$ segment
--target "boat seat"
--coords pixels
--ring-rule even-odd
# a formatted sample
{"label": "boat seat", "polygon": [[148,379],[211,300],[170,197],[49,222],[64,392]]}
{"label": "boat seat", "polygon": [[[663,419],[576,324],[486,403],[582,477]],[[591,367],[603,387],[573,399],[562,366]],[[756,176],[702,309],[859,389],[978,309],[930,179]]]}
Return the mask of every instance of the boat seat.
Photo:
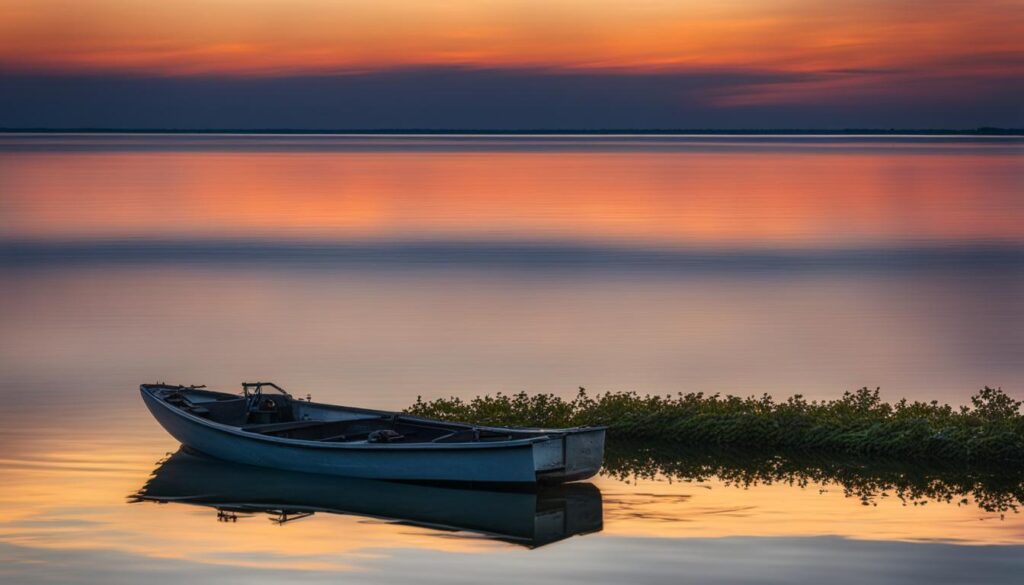
{"label": "boat seat", "polygon": [[189,403],[194,404],[199,404],[217,402],[227,400],[224,398],[220,398],[212,396],[201,395],[195,394],[190,394],[184,397]]}
{"label": "boat seat", "polygon": [[[370,436],[374,432],[380,432],[379,431],[364,432],[352,434],[340,434],[326,437],[318,440],[322,442],[343,442],[347,443],[360,442],[377,442],[368,440]],[[418,433],[412,431],[386,442],[398,442],[407,437],[414,436]]]}
{"label": "boat seat", "polygon": [[319,426],[327,424],[332,421],[312,420],[306,421],[298,421],[278,423],[268,423],[249,425],[241,427],[243,431],[259,433],[270,433]]}

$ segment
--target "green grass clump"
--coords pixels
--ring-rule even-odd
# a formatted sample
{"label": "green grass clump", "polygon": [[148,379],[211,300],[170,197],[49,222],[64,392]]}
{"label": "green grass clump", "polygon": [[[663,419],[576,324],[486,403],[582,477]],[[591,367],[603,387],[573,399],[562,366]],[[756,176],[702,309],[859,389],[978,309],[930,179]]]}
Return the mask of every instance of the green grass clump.
{"label": "green grass clump", "polygon": [[1022,404],[1000,390],[986,387],[971,398],[971,405],[956,408],[933,401],[929,403],[901,400],[892,405],[881,400],[878,389],[863,388],[835,400],[807,401],[799,394],[779,403],[766,394],[759,398],[697,393],[669,395],[642,395],[632,392],[611,392],[591,396],[582,388],[571,401],[549,394],[525,394],[482,396],[466,401],[455,397],[424,402],[421,398],[405,412],[416,415],[486,425],[532,427],[607,426],[611,440],[632,440],[764,452],[832,453],[850,455],[878,455],[893,459],[924,459],[968,463],[1024,465],[1024,414],[1020,413]]}

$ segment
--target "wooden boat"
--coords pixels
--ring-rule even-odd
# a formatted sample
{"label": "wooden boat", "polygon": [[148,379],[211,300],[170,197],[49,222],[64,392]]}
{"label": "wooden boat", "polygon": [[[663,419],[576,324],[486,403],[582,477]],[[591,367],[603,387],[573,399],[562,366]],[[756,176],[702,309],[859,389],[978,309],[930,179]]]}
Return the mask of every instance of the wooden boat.
{"label": "wooden boat", "polygon": [[399,413],[323,404],[296,398],[271,382],[244,383],[242,394],[211,391],[199,386],[175,386],[164,384],[142,384],[140,389],[144,402],[159,423],[182,444],[213,457],[239,463],[295,471],[387,480],[517,483],[558,483],[588,478],[596,474],[602,465],[605,433],[604,427],[557,429],[526,429],[480,426],[421,418]]}
{"label": "wooden boat", "polygon": [[190,504],[215,509],[219,520],[231,522],[256,514],[266,514],[272,522],[284,524],[320,513],[362,516],[435,529],[473,532],[494,539],[534,548],[577,535],[600,531],[603,525],[601,493],[595,486],[585,483],[498,490],[468,489],[450,484],[421,484],[299,473],[224,462],[182,449],[161,462],[143,487],[133,496],[132,501]]}

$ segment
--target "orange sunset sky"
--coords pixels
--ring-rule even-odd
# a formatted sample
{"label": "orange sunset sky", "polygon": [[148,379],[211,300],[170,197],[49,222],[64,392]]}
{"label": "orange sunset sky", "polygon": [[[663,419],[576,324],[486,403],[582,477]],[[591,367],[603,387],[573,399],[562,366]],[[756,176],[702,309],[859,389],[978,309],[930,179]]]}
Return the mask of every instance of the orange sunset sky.
{"label": "orange sunset sky", "polygon": [[[1020,122],[1024,67],[1024,3],[1019,0],[679,0],[453,0],[426,2],[395,0],[0,0],[0,72],[9,80],[0,91],[0,103],[16,110],[0,118],[4,126],[102,123],[111,116],[93,102],[110,93],[134,92],[134,106],[152,114],[136,116],[157,126],[216,124],[217,118],[200,111],[226,94],[288,94],[271,105],[254,104],[268,128],[276,124],[264,114],[291,102],[319,112],[276,122],[310,127],[351,124],[338,101],[362,108],[398,94],[419,94],[421,101],[396,102],[380,108],[425,108],[420,116],[370,115],[368,126],[429,127],[431,120],[470,127],[503,127],[502,111],[511,126],[558,127],[559,116],[517,111],[506,94],[527,91],[530,110],[565,111],[564,121],[576,127],[637,127],[820,126],[828,120],[855,126],[934,126],[1013,125]],[[143,77],[181,94],[180,108],[168,116],[167,106],[137,87]],[[304,92],[331,95],[328,105],[293,100]],[[319,80],[315,88],[295,82],[296,77]],[[437,84],[445,85],[451,95],[437,96]],[[582,109],[564,104],[591,100]],[[128,79],[129,88],[109,86]],[[447,98],[454,113],[439,105]],[[813,108],[801,119],[799,107]],[[440,81],[428,73],[442,71]]]}

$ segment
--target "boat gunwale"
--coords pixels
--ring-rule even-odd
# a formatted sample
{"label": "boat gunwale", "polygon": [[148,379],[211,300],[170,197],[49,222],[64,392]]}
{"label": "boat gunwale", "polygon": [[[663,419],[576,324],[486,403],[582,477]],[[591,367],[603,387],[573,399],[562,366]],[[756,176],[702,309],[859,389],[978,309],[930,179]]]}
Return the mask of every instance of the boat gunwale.
{"label": "boat gunwale", "polygon": [[[373,450],[398,451],[488,449],[510,449],[527,447],[537,443],[558,439],[562,435],[605,430],[605,427],[578,427],[563,429],[511,429],[503,427],[479,426],[404,415],[400,415],[410,420],[435,423],[440,422],[447,424],[483,430],[520,431],[549,433],[539,436],[505,441],[446,443],[334,443],[279,437],[246,431],[239,427],[216,422],[196,415],[174,406],[156,396],[155,391],[160,389],[189,388],[158,384],[141,384],[140,391],[145,396],[174,414],[194,423],[239,437],[285,446],[305,447],[335,450]],[[350,408],[357,411],[386,415],[399,413],[357,408]],[[351,407],[339,407],[347,410]],[[337,407],[339,405],[323,405]]]}

